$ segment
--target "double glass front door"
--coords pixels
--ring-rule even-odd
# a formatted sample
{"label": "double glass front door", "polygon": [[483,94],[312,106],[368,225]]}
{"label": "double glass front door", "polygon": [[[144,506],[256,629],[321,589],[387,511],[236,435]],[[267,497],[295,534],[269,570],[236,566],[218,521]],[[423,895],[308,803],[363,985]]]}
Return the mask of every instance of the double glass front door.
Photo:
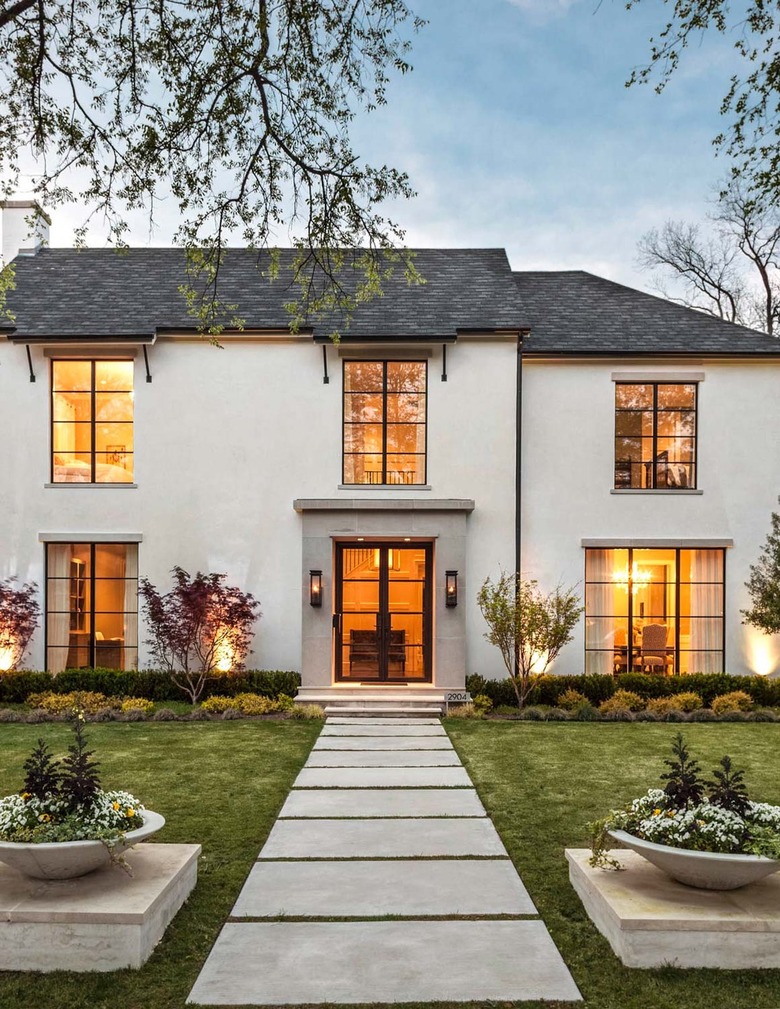
{"label": "double glass front door", "polygon": [[423,681],[431,679],[431,590],[432,544],[359,542],[336,544],[336,590],[334,622],[336,641],[336,678],[342,680],[367,681]]}

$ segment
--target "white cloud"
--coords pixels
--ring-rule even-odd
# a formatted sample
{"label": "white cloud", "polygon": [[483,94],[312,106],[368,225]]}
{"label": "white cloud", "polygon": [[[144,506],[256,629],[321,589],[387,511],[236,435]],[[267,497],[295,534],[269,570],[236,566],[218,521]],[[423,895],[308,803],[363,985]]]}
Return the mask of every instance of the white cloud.
{"label": "white cloud", "polygon": [[565,12],[581,0],[507,0],[511,5],[516,7],[537,17],[552,17]]}

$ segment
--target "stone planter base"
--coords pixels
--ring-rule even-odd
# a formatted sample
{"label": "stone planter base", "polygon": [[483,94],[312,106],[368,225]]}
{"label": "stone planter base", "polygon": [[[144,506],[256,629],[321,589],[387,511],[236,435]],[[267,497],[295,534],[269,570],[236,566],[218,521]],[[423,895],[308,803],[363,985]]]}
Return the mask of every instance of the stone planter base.
{"label": "stone planter base", "polygon": [[610,853],[626,868],[618,872],[590,867],[588,863],[591,853],[589,849],[566,849],[570,879],[590,918],[625,966],[639,968],[670,966],[685,968],[753,969],[780,968],[780,878],[776,875],[734,891],[697,890],[676,882],[636,853],[620,849]]}
{"label": "stone planter base", "polygon": [[111,865],[79,878],[59,881],[44,881],[22,877],[4,864],[0,867],[0,970],[29,971],[110,971],[128,967],[139,968],[144,964],[196,884],[199,844],[143,844],[127,853],[126,858],[134,873],[133,877]]}

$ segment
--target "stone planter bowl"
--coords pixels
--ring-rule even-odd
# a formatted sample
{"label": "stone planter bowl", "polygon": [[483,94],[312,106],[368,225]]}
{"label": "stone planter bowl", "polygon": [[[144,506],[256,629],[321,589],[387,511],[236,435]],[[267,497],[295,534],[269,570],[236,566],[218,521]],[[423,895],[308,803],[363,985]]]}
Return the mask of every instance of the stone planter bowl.
{"label": "stone planter bowl", "polygon": [[[111,859],[107,846],[100,840],[84,840],[67,842],[35,843],[0,842],[0,861],[26,876],[39,879],[60,880],[83,876],[110,863]],[[165,825],[164,816],[146,809],[143,814],[144,822],[142,826],[126,833],[122,841],[113,845],[111,851],[116,855],[120,855],[133,845],[150,837]]]}
{"label": "stone planter bowl", "polygon": [[677,881],[689,886],[703,889],[724,891],[736,889],[758,881],[780,869],[780,861],[756,855],[715,853],[676,848],[647,841],[620,830],[609,830],[609,835],[621,844],[636,852]]}

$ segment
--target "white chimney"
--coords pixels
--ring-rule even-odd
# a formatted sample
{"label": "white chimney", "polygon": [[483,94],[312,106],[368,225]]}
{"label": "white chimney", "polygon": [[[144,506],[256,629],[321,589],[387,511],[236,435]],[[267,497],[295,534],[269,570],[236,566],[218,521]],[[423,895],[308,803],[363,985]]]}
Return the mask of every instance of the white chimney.
{"label": "white chimney", "polygon": [[0,201],[0,233],[2,238],[1,259],[3,264],[7,264],[18,255],[35,255],[44,244],[48,244],[49,236],[50,219],[36,201],[25,200]]}

